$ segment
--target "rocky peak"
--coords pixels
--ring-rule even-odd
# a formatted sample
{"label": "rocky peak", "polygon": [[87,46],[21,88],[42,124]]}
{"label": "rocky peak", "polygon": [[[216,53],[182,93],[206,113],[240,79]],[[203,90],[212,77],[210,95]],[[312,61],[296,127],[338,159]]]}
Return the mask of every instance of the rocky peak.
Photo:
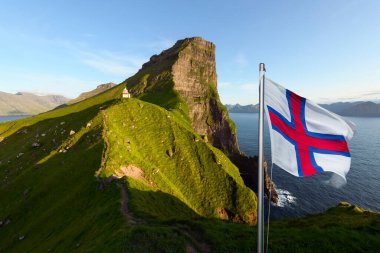
{"label": "rocky peak", "polygon": [[111,82],[107,83],[98,85],[96,89],[99,89],[104,90],[109,89],[115,86],[116,86],[116,84]]}
{"label": "rocky peak", "polygon": [[154,90],[154,84],[159,80],[165,79],[173,83],[174,90],[179,93],[182,100],[187,104],[192,125],[195,131],[201,135],[206,136],[209,141],[215,146],[221,149],[228,154],[239,153],[234,125],[228,115],[227,111],[220,101],[217,89],[217,79],[215,57],[215,45],[211,42],[205,40],[200,37],[193,37],[177,41],[172,48],[162,51],[159,55],[153,55],[147,63],[143,64],[142,68],[137,74],[138,78],[133,77],[127,80],[127,86],[135,96]]}
{"label": "rocky peak", "polygon": [[[257,164],[253,158],[249,158],[240,152],[237,141],[235,126],[229,116],[226,108],[220,101],[217,88],[217,78],[215,58],[215,45],[211,42],[205,40],[199,37],[194,37],[177,41],[171,48],[163,51],[158,55],[153,55],[147,63],[145,63],[136,75],[126,80],[126,84],[133,95],[147,101],[158,104],[170,110],[174,104],[170,102],[178,93],[181,101],[186,103],[188,109],[188,113],[192,126],[197,133],[204,136],[207,141],[227,154],[240,169],[251,176],[244,178],[247,184],[254,188],[257,181]],[[271,188],[272,184],[265,170],[266,180],[266,189],[268,193]],[[277,197],[274,192],[274,198],[272,194],[273,201]]]}
{"label": "rocky peak", "polygon": [[81,93],[78,97],[69,101],[69,104],[77,103],[84,100],[99,94],[107,90],[116,86],[116,84],[111,82],[103,84],[101,84],[96,87],[96,89],[86,92]]}
{"label": "rocky peak", "polygon": [[189,108],[189,115],[191,119],[194,130],[200,134],[208,137],[212,144],[230,154],[239,152],[234,126],[219,98],[217,88],[217,78],[215,58],[215,45],[211,42],[204,40],[199,37],[195,37],[177,42],[181,49],[178,54],[178,58],[173,65],[172,68],[174,87],[180,94],[186,102]]}

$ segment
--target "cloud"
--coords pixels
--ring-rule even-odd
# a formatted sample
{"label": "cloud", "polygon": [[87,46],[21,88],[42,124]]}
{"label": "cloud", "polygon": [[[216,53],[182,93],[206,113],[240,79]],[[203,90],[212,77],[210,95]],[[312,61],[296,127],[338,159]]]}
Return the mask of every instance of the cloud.
{"label": "cloud", "polygon": [[[113,75],[126,77],[131,75],[138,71],[142,64],[148,60],[147,58],[140,55],[134,54],[126,54],[122,52],[119,52],[107,50],[99,50],[95,51],[87,50],[80,50],[76,49],[79,54],[81,58],[81,63],[94,68],[104,73]],[[172,47],[175,43],[175,41],[164,37],[160,37],[155,40],[149,42],[141,43],[140,46],[158,53],[163,50]],[[66,46],[70,46],[70,49],[75,50],[72,44]]]}
{"label": "cloud", "polygon": [[353,92],[346,94],[348,95],[337,97],[319,97],[314,100],[319,103],[325,103],[344,102],[365,101],[372,101],[376,102],[380,101],[380,90],[374,90],[370,91],[366,91],[358,92],[353,93]]}
{"label": "cloud", "polygon": [[[73,56],[73,59],[86,66],[90,67],[108,75],[125,78],[137,72],[143,63],[148,60],[148,59],[140,54],[127,54],[124,52],[91,48],[90,38],[91,39],[98,36],[92,33],[83,33],[80,39],[74,40],[58,37],[50,37],[40,36],[23,31],[7,29],[1,26],[0,27],[0,34],[5,35],[10,38],[16,38],[23,41],[27,41],[33,43],[58,48],[62,53],[62,50],[66,50],[68,54]],[[160,37],[153,42],[144,42],[138,45],[144,48],[156,51],[168,48],[174,44],[172,40]]]}
{"label": "cloud", "polygon": [[219,82],[218,85],[219,88],[228,88],[232,87],[232,84],[228,82]]}
{"label": "cloud", "polygon": [[234,104],[238,103],[243,105],[250,104],[256,104],[258,100],[258,88],[257,84],[248,82],[246,83],[234,83],[236,84],[229,82],[220,82],[219,85],[219,92],[222,102],[228,104]]}
{"label": "cloud", "polygon": [[240,89],[242,89],[242,90],[251,92],[253,91],[257,91],[257,85],[253,83],[247,83],[239,85]]}
{"label": "cloud", "polygon": [[127,77],[134,74],[141,66],[145,61],[143,58],[132,55],[125,55],[121,53],[117,53],[109,51],[103,51],[92,52],[88,52],[80,51],[81,63],[88,66],[98,70],[106,74],[123,77]]}
{"label": "cloud", "polygon": [[375,91],[377,90],[373,91],[369,91],[365,93],[362,94],[362,96],[368,97],[372,97],[376,96],[376,97],[380,98],[380,90]]}
{"label": "cloud", "polygon": [[[106,74],[122,77],[127,77],[135,73],[141,66],[144,62],[145,59],[137,55],[127,55],[125,53],[107,50],[95,50],[90,48],[89,44],[85,41],[77,40],[78,41],[69,40],[62,38],[56,38],[38,37],[21,32],[13,31],[14,35],[33,42],[61,48],[65,50],[79,60],[79,62]],[[92,37],[97,36],[94,34],[84,34],[83,37]]]}

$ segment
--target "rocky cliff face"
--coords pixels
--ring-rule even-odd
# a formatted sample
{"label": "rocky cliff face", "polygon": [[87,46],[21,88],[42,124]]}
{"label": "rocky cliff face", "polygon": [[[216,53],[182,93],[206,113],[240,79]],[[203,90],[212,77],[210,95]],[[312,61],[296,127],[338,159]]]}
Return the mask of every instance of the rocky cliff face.
{"label": "rocky cliff face", "polygon": [[[209,142],[229,155],[233,161],[245,171],[249,171],[250,176],[247,180],[253,188],[256,181],[251,179],[257,174],[257,164],[240,152],[237,140],[235,125],[229,117],[225,106],[220,101],[217,89],[217,78],[215,58],[215,45],[199,37],[195,37],[177,41],[174,46],[162,52],[161,54],[152,56],[149,62],[145,63],[136,75],[126,80],[126,85],[133,95],[148,101],[159,104],[170,110],[174,108],[185,110],[191,122],[193,129],[199,134],[205,136]],[[271,181],[266,176],[266,183]],[[177,94],[177,100],[172,98]],[[183,102],[186,106],[181,106]],[[267,191],[270,187],[268,184]]]}
{"label": "rocky cliff face", "polygon": [[215,59],[215,46],[213,43],[206,41],[201,38],[194,38],[176,42],[186,46],[179,52],[178,57],[172,68],[174,87],[185,100],[189,108],[189,115],[192,121],[193,128],[200,134],[207,136],[211,143],[215,146],[223,150],[228,153],[238,153],[239,151],[233,124],[228,115],[218,96],[217,87],[217,79]]}
{"label": "rocky cliff face", "polygon": [[151,57],[149,62],[145,63],[142,68],[137,74],[138,78],[134,77],[127,80],[127,85],[133,94],[138,95],[145,92],[157,91],[160,82],[170,82],[175,90],[186,105],[188,109],[188,115],[195,131],[201,135],[207,137],[208,141],[228,154],[234,154],[239,152],[235,130],[235,126],[229,117],[227,111],[220,101],[217,90],[217,79],[215,59],[215,45],[199,37],[195,37],[177,41],[177,42],[172,48],[165,50],[159,55],[155,55]]}

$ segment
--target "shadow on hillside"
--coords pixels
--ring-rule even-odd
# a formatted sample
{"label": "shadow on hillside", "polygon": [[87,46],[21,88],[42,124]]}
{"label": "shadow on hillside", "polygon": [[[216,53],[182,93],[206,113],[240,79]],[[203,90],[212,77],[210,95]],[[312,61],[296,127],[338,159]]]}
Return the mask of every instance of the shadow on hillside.
{"label": "shadow on hillside", "polygon": [[123,182],[126,187],[128,195],[128,210],[138,217],[148,219],[152,219],[161,221],[176,220],[180,220],[197,219],[201,217],[192,209],[178,198],[170,194],[163,192],[159,190],[155,191],[149,190],[140,190],[130,184],[128,181],[134,179],[124,179]]}
{"label": "shadow on hillside", "polygon": [[[240,174],[244,181],[244,183],[256,193],[258,188],[257,186],[258,176],[258,156],[250,157],[243,154],[235,154],[230,157],[231,160],[239,169]],[[267,164],[265,161],[264,168],[264,191],[266,196],[269,196],[271,190],[271,202],[277,203],[278,199],[278,195],[276,191],[275,187],[268,174]]]}

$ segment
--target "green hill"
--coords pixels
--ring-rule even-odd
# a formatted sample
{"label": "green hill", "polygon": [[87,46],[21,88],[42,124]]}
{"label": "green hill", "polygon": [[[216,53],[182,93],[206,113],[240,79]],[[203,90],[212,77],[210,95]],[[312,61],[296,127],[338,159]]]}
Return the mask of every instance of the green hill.
{"label": "green hill", "polygon": [[[173,64],[194,50],[199,54],[198,49],[208,45],[198,38],[183,41],[160,57],[154,57],[135,76],[104,92],[72,105],[32,117],[0,124],[0,252],[253,252],[255,245],[256,196],[244,183],[238,169],[229,158],[238,152],[233,123],[220,103],[215,85],[203,81],[213,74],[212,62],[206,62],[210,67],[199,64],[186,80],[183,76],[185,62],[177,66],[181,71],[172,71]],[[335,245],[330,252],[370,252],[379,247],[379,215],[343,205],[322,215],[301,219],[272,222],[271,251],[282,252],[287,248],[302,252],[328,252],[327,247],[331,244]],[[177,83],[199,80],[188,85],[198,86],[196,94]],[[120,99],[122,90],[127,85],[134,97],[130,99]]]}
{"label": "green hill", "polygon": [[[176,110],[166,104],[166,108],[136,99],[120,100],[123,84],[81,102],[40,115],[0,125],[0,150],[0,178],[3,183],[0,189],[1,251],[16,252],[31,250],[37,252],[52,250],[62,252],[80,247],[83,251],[122,249],[127,235],[133,232],[133,223],[144,225],[151,219],[155,222],[165,222],[175,220],[195,220],[203,217],[227,219],[254,224],[256,220],[256,198],[254,192],[245,186],[237,168],[224,153],[208,143],[205,138],[194,131],[185,110]],[[173,234],[173,228],[149,228],[146,233]],[[182,245],[190,235],[181,232]],[[121,205],[125,210],[120,213]]]}

